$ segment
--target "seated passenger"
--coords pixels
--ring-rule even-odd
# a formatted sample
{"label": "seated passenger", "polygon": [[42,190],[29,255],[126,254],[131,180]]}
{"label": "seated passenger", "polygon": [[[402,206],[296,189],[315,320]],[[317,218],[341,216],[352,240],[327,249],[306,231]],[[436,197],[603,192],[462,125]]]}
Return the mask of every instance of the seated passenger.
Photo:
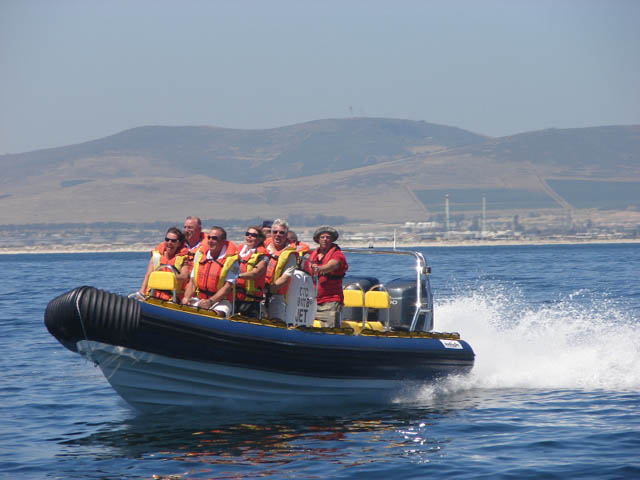
{"label": "seated passenger", "polygon": [[309,259],[311,269],[310,273],[317,278],[318,286],[316,319],[325,327],[335,327],[343,304],[342,280],[348,268],[346,259],[335,242],[340,234],[333,228],[326,225],[317,229],[314,234],[313,240],[320,245],[310,254]]}
{"label": "seated passenger", "polygon": [[287,244],[288,223],[280,218],[273,221],[272,230],[272,241],[267,247],[267,251],[269,255],[269,262],[267,267],[266,280],[266,284],[268,288],[267,305],[268,315],[270,319],[284,320],[286,312],[286,295],[288,290],[291,277],[296,267],[297,255],[294,248]]}
{"label": "seated passenger", "polygon": [[[193,262],[195,255],[200,248],[201,247],[206,248],[206,242],[207,244],[206,236],[202,231],[201,219],[196,216],[187,216],[183,225],[183,230],[185,237],[185,246],[188,251],[188,255],[185,261],[187,263],[190,275],[193,268]],[[182,288],[184,290],[188,281],[188,277],[187,280],[183,283]]]}
{"label": "seated passenger", "polygon": [[269,220],[264,220],[266,221],[263,221],[261,229],[265,236],[264,245],[267,246],[272,240],[272,233],[271,229],[273,224],[273,221]]}
{"label": "seated passenger", "polygon": [[187,304],[214,311],[219,315],[227,318],[231,313],[231,302],[233,298],[233,286],[238,274],[238,267],[236,247],[232,242],[226,240],[226,231],[221,227],[213,226],[207,237],[207,246],[202,246],[195,255],[193,268],[190,279],[185,290],[182,303]]}
{"label": "seated passenger", "polygon": [[239,274],[236,283],[236,312],[243,315],[251,317],[260,317],[260,305],[264,297],[265,280],[269,257],[263,243],[266,237],[259,226],[250,226],[245,233],[245,243],[238,247]]}
{"label": "seated passenger", "polygon": [[[149,292],[147,287],[151,273],[156,270],[160,271],[164,270],[171,271],[177,276],[179,286],[188,279],[189,271],[186,260],[188,251],[183,245],[185,237],[183,233],[176,227],[171,227],[166,231],[164,242],[160,243],[151,253],[151,257],[149,261],[147,270],[141,285],[139,292],[142,296],[147,296]],[[154,298],[159,298],[165,300],[171,300],[173,297],[172,292],[162,291],[155,290],[153,294]],[[177,291],[178,301],[180,301],[182,296],[182,288]]]}
{"label": "seated passenger", "polygon": [[185,220],[183,225],[185,238],[185,245],[191,254],[195,254],[202,244],[206,243],[206,237],[202,230],[201,221],[199,217],[193,216],[188,216]]}
{"label": "seated passenger", "polygon": [[309,245],[305,242],[299,241],[297,234],[293,230],[289,230],[287,235],[288,241],[291,246],[296,249],[299,259],[301,259],[303,255],[309,253],[311,249]]}

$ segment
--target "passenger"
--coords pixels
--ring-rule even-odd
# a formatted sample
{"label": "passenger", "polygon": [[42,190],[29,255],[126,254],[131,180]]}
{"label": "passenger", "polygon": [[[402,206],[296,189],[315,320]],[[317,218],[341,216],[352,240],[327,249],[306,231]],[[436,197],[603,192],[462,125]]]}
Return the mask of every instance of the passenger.
{"label": "passenger", "polygon": [[299,241],[297,235],[294,231],[290,230],[287,235],[287,240],[290,246],[296,250],[297,256],[297,268],[304,269],[304,265],[308,262],[308,258],[310,250],[310,246],[304,242]]}
{"label": "passenger", "polygon": [[[148,296],[148,284],[149,278],[152,272],[158,270],[167,270],[173,272],[178,280],[178,285],[181,287],[184,281],[188,279],[189,271],[186,261],[188,251],[184,246],[185,235],[176,227],[172,227],[167,230],[164,240],[152,251],[147,270],[138,293],[142,296]],[[153,297],[165,300],[171,300],[173,297],[172,292],[157,290],[153,292]],[[182,297],[182,287],[177,290],[178,302]]]}
{"label": "passenger", "polygon": [[287,235],[288,241],[291,246],[295,248],[297,253],[300,258],[305,254],[306,254],[311,250],[310,246],[306,243],[298,240],[297,234],[293,230],[289,230]]}
{"label": "passenger", "polygon": [[185,291],[182,303],[191,305],[215,311],[219,315],[227,318],[231,313],[231,302],[233,298],[233,285],[236,280],[239,270],[235,245],[226,239],[226,231],[221,227],[213,226],[208,234],[206,246],[202,244],[194,259],[194,265],[191,276]]}
{"label": "passenger", "polygon": [[188,216],[184,222],[183,229],[185,237],[185,246],[193,256],[201,246],[204,243],[206,243],[206,237],[202,230],[201,218],[194,216]]}
{"label": "passenger", "polygon": [[[206,250],[206,236],[202,231],[202,227],[201,218],[194,216],[187,216],[183,225],[183,229],[185,237],[185,246],[188,251],[188,255],[186,261],[190,274],[193,268],[193,262],[195,255],[200,247],[204,245]],[[186,289],[188,278],[183,282],[182,289]]]}
{"label": "passenger", "polygon": [[288,245],[287,240],[288,224],[285,220],[279,219],[275,219],[272,225],[272,242],[266,247],[270,258],[267,268],[266,279],[266,283],[268,287],[267,306],[269,319],[284,320],[286,311],[286,296],[289,286],[291,277],[296,267],[297,257],[294,248]]}
{"label": "passenger", "polygon": [[262,224],[262,232],[263,232],[265,236],[265,240],[264,242],[265,246],[272,242],[272,233],[271,229],[272,227],[273,221],[269,220],[265,220]]}
{"label": "passenger", "polygon": [[260,227],[256,226],[250,226],[245,233],[245,243],[239,247],[238,259],[239,263],[239,273],[236,283],[236,312],[243,315],[251,317],[259,317],[261,303],[264,298],[265,280],[269,256],[263,244],[265,236]]}
{"label": "passenger", "polygon": [[318,277],[317,308],[316,319],[325,327],[335,327],[343,304],[342,280],[348,268],[347,261],[336,242],[339,235],[336,229],[329,226],[322,226],[314,232],[313,240],[320,245],[310,255],[309,259],[312,274]]}

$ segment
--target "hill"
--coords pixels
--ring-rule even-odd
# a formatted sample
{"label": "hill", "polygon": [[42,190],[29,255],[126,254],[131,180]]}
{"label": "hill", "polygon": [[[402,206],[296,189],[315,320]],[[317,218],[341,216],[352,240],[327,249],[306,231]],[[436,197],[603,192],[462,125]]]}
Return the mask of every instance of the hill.
{"label": "hill", "polygon": [[[365,118],[355,119],[323,120],[285,127],[262,130],[245,130],[210,127],[180,127],[148,126],[131,129],[105,138],[70,146],[24,153],[0,156],[0,164],[4,170],[5,180],[36,176],[44,169],[65,172],[77,181],[98,178],[130,178],[148,174],[145,170],[150,167],[160,176],[183,176],[189,173],[196,173],[234,183],[253,183],[329,173],[380,163],[425,151],[435,151],[482,142],[487,138],[454,127],[404,120]],[[67,187],[74,179],[67,179]]]}
{"label": "hill", "polygon": [[420,220],[443,211],[444,194],[449,194],[452,210],[459,212],[479,212],[483,193],[491,211],[519,213],[532,210],[589,208],[640,209],[640,126],[613,126],[576,129],[552,129],[493,139],[453,127],[404,120],[369,118],[335,120],[323,120],[266,130],[239,130],[210,127],[139,127],[94,141],[54,149],[0,156],[2,224],[160,221],[195,214],[205,218],[241,219],[297,215],[337,215],[361,222]]}

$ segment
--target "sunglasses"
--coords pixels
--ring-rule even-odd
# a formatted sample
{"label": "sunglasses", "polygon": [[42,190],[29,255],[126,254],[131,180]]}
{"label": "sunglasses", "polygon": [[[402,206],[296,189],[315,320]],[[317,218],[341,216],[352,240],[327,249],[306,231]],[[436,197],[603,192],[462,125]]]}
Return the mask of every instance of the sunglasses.
{"label": "sunglasses", "polygon": [[219,240],[219,237],[215,235],[208,235],[208,239],[211,240]]}
{"label": "sunglasses", "polygon": [[248,230],[245,234],[245,236],[247,236],[255,238],[259,237],[259,235],[258,233],[248,232]]}
{"label": "sunglasses", "polygon": [[177,243],[180,240],[176,238],[177,239],[165,237],[165,242]]}
{"label": "sunglasses", "polygon": [[287,232],[285,231],[280,231],[272,230],[272,234],[275,235],[286,235]]}

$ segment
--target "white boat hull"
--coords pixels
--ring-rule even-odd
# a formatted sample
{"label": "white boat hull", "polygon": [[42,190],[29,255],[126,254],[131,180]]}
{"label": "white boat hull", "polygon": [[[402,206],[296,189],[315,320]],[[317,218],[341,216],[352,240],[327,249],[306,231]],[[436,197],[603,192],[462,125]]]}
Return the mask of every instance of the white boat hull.
{"label": "white boat hull", "polygon": [[269,409],[308,410],[311,405],[358,404],[388,402],[416,387],[415,382],[386,379],[351,379],[308,376],[278,373],[261,370],[179,359],[89,340],[77,341],[78,352],[98,365],[113,388],[130,404],[139,410],[156,410],[161,406],[218,407],[226,409]]}

